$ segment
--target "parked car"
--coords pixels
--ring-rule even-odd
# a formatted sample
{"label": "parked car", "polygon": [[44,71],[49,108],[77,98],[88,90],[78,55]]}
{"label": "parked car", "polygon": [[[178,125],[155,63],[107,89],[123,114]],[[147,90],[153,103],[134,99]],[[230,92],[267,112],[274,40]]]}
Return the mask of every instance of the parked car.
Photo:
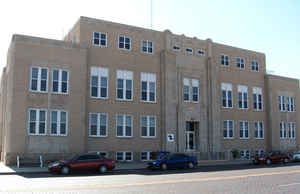
{"label": "parked car", "polygon": [[284,162],[282,163],[287,163],[289,162],[291,158],[289,154],[277,151],[273,151],[275,152],[270,152],[263,154],[259,156],[258,155],[254,157],[253,162],[255,164],[265,164],[269,165],[273,163]]}
{"label": "parked car", "polygon": [[153,169],[157,169],[166,170],[172,168],[177,168],[184,167],[193,168],[198,165],[197,158],[193,156],[189,156],[185,154],[179,153],[172,153],[174,154],[169,153],[167,155],[166,153],[163,157],[159,158],[156,160],[148,163],[148,168]]}
{"label": "parked car", "polygon": [[101,173],[104,173],[115,168],[115,161],[111,159],[106,158],[96,153],[85,153],[87,154],[77,155],[69,160],[63,161],[59,161],[51,163],[48,166],[48,170],[51,172],[59,173],[64,174],[68,174],[72,171],[76,171],[83,170],[83,171],[90,170],[96,170]]}
{"label": "parked car", "polygon": [[291,160],[295,162],[299,162],[300,160],[300,152],[295,152],[297,153],[292,153],[291,156]]}

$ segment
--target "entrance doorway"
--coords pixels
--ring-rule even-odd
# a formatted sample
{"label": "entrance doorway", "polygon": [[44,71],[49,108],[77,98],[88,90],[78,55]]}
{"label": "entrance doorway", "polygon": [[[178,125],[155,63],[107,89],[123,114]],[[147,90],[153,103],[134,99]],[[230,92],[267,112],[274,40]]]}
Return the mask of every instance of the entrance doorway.
{"label": "entrance doorway", "polygon": [[195,151],[196,149],[196,133],[198,133],[199,122],[197,121],[186,121],[186,125],[185,138],[185,150],[188,151]]}

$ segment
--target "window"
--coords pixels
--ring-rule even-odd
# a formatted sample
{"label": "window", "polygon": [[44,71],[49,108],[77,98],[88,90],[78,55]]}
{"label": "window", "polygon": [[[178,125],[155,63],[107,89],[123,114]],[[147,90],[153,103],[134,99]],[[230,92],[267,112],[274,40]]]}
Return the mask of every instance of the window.
{"label": "window", "polygon": [[69,80],[68,71],[63,70],[59,70],[55,69],[53,70],[52,79],[52,91],[56,93],[68,94],[68,82]]}
{"label": "window", "polygon": [[61,136],[65,136],[67,135],[68,127],[68,116],[67,112],[60,110],[52,110],[51,113],[51,129],[50,134],[53,135]]}
{"label": "window", "polygon": [[147,53],[152,54],[153,52],[153,42],[148,40],[142,40],[142,51],[143,53]]}
{"label": "window", "polygon": [[184,101],[187,102],[190,100],[190,80],[186,78],[185,77],[183,81],[184,83],[184,89],[183,87],[184,93]]}
{"label": "window", "polygon": [[133,72],[129,71],[117,70],[117,99],[120,100],[132,100],[133,98],[132,87],[133,89]]}
{"label": "window", "polygon": [[89,136],[96,137],[105,137],[109,134],[107,134],[108,128],[108,115],[104,113],[90,113],[89,116]]}
{"label": "window", "polygon": [[227,66],[231,65],[230,64],[230,60],[229,56],[225,55],[222,55],[221,58],[221,64]]}
{"label": "window", "polygon": [[116,118],[117,133],[117,137],[132,137],[133,129],[133,119],[131,115],[117,115]]}
{"label": "window", "polygon": [[192,101],[194,102],[198,102],[199,100],[199,81],[194,79],[192,79]]}
{"label": "window", "polygon": [[294,122],[290,122],[288,123],[289,127],[288,136],[290,139],[295,139],[296,137],[296,123]]}
{"label": "window", "polygon": [[91,73],[90,90],[91,94],[90,92],[91,97],[96,98],[108,98],[108,75],[109,73],[107,68],[97,67],[91,67]]}
{"label": "window", "polygon": [[294,98],[292,97],[287,97],[287,111],[290,112],[294,112],[295,110]]}
{"label": "window", "polygon": [[47,114],[46,110],[38,109],[29,109],[29,113],[28,128],[29,135],[46,135],[47,118]]}
{"label": "window", "polygon": [[240,153],[240,158],[244,159],[248,159],[249,161],[250,157],[250,151],[248,150],[241,150]]}
{"label": "window", "polygon": [[223,83],[221,84],[222,92],[222,106],[225,108],[231,108],[233,107],[232,96],[232,84],[227,83]]}
{"label": "window", "polygon": [[180,47],[175,45],[174,47],[173,45],[173,50],[176,51],[180,51],[182,49]]}
{"label": "window", "polygon": [[205,51],[201,49],[200,50],[199,48],[198,53],[200,56],[205,56]]}
{"label": "window", "polygon": [[234,138],[234,124],[233,120],[224,120],[223,123],[223,134],[224,138]]}
{"label": "window", "polygon": [[243,139],[248,139],[249,137],[249,125],[248,121],[241,121],[239,122],[240,132],[240,138]]}
{"label": "window", "polygon": [[192,55],[193,53],[193,49],[191,48],[186,48],[186,53]]}
{"label": "window", "polygon": [[149,161],[154,160],[154,153],[152,152],[141,152],[141,161]]}
{"label": "window", "polygon": [[144,137],[155,137],[156,135],[156,117],[154,116],[141,116],[141,136]]}
{"label": "window", "polygon": [[121,49],[130,50],[131,48],[131,38],[129,37],[123,36],[119,36],[119,48]]}
{"label": "window", "polygon": [[116,152],[116,160],[119,161],[132,161],[133,159],[133,153],[131,152]]}
{"label": "window", "polygon": [[238,105],[240,109],[248,109],[248,87],[246,86],[239,85],[238,88]]}
{"label": "window", "polygon": [[259,70],[259,65],[257,61],[252,61],[251,65],[252,63],[251,67],[252,71],[258,72]]}
{"label": "window", "polygon": [[245,64],[244,60],[245,62],[244,58],[236,58],[236,63],[238,68],[244,69],[245,68]]}
{"label": "window", "polygon": [[262,100],[263,102],[262,95],[262,89],[260,88],[255,88],[257,87],[253,88],[253,106],[254,110],[259,111],[263,109],[263,105]]}
{"label": "window", "polygon": [[260,121],[256,122],[254,122],[255,138],[258,139],[263,139],[264,137],[264,123]]}
{"label": "window", "polygon": [[147,102],[156,102],[156,74],[148,73],[141,73],[141,100]]}
{"label": "window", "polygon": [[285,96],[278,96],[278,101],[279,111],[284,112],[285,112],[285,106],[286,108],[285,103]]}
{"label": "window", "polygon": [[256,149],[255,154],[256,156],[260,156],[263,155],[264,151],[261,149],[257,150]]}
{"label": "window", "polygon": [[102,46],[106,47],[107,45],[107,34],[105,33],[98,32],[94,32],[93,39],[93,44],[98,46]]}
{"label": "window", "polygon": [[286,128],[286,123],[284,122],[280,122],[280,137],[281,139],[285,139],[287,137]]}
{"label": "window", "polygon": [[36,67],[32,67],[31,70],[31,74],[30,89],[31,91],[42,92],[47,92],[48,88],[48,69],[46,68]]}

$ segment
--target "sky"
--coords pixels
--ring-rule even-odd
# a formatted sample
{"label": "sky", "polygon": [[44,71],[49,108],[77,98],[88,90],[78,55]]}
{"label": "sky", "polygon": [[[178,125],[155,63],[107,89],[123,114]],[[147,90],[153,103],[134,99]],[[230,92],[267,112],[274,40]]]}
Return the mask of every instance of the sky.
{"label": "sky", "polygon": [[[298,61],[300,53],[300,1],[296,0],[152,0],[152,29],[162,31],[169,29],[172,33],[205,39],[210,38],[215,42],[255,51],[266,53],[266,59],[267,71],[273,74],[300,79],[300,60]],[[0,13],[1,22],[0,39],[0,68],[6,67],[6,57],[8,48],[13,34],[21,34],[61,40],[64,36],[81,16],[90,17],[147,28],[151,28],[151,0],[111,0],[107,1],[101,0],[94,1],[90,0],[79,1],[75,0],[71,1],[57,0],[46,1],[30,0],[22,1],[11,0],[1,2]]]}

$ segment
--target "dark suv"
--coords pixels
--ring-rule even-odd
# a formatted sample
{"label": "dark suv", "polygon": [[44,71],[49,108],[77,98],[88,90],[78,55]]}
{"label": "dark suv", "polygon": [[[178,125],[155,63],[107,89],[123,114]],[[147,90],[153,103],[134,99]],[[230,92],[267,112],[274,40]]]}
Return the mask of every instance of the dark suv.
{"label": "dark suv", "polygon": [[269,152],[264,154],[260,156],[258,155],[254,157],[253,162],[255,164],[259,164],[261,163],[269,165],[273,163],[276,163],[281,162],[286,163],[290,161],[290,159],[291,159],[289,154],[278,151],[272,151],[274,152]]}
{"label": "dark suv", "polygon": [[115,161],[111,159],[108,159],[96,153],[85,153],[87,154],[77,155],[69,160],[63,161],[59,161],[51,163],[48,166],[48,170],[51,172],[61,173],[64,174],[68,174],[72,171],[85,170],[96,170],[100,172],[100,173],[104,173],[108,170],[111,170],[115,168]]}

